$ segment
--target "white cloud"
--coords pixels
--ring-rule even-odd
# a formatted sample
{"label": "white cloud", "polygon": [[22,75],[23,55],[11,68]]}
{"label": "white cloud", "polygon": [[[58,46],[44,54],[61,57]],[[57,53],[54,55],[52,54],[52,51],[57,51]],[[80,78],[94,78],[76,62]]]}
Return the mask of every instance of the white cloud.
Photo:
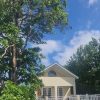
{"label": "white cloud", "polygon": [[91,6],[97,3],[98,0],[89,0],[88,2],[89,6]]}
{"label": "white cloud", "polygon": [[54,62],[58,62],[62,65],[66,64],[66,61],[69,60],[69,59],[73,54],[74,53],[76,52],[78,47],[80,47],[80,45],[84,45],[88,43],[88,42],[92,40],[92,36],[93,37],[97,39],[99,39],[100,37],[100,31],[96,30],[91,30],[93,31],[80,31],[76,32],[72,39],[70,40],[69,45],[64,44],[59,41],[52,40],[48,40],[47,43],[48,44],[42,44],[38,46],[42,49],[42,52],[46,58],[47,59],[43,59],[42,62],[46,65],[50,65],[50,58],[49,58],[51,54],[55,53],[55,55],[52,55],[53,62],[56,61]]}
{"label": "white cloud", "polygon": [[52,40],[48,40],[47,39],[46,44],[43,44],[37,45],[42,49],[41,53],[47,58],[42,59],[42,63],[46,65],[50,65],[50,62],[48,56],[53,53],[55,52],[59,52],[63,49],[59,47],[64,47],[60,45],[63,45],[58,41]]}
{"label": "white cloud", "polygon": [[48,40],[47,39],[46,44],[41,44],[38,46],[42,49],[42,53],[47,56],[50,54],[52,54],[54,52],[58,52],[62,49],[58,47],[62,44],[58,41],[52,40]]}
{"label": "white cloud", "polygon": [[70,44],[70,46],[66,46],[65,50],[63,51],[65,52],[60,52],[54,57],[53,57],[55,61],[57,61],[61,64],[63,65],[67,63],[66,62],[73,54],[74,53],[76,52],[78,47],[80,47],[80,45],[84,45],[88,43],[88,42],[92,40],[92,36],[93,37],[97,39],[99,39],[100,37],[100,31],[80,31],[76,33],[76,34],[72,39],[69,44]]}
{"label": "white cloud", "polygon": [[43,64],[48,66],[49,64],[50,66],[50,61],[48,60],[51,60],[47,57],[43,59],[42,58],[42,62]]}

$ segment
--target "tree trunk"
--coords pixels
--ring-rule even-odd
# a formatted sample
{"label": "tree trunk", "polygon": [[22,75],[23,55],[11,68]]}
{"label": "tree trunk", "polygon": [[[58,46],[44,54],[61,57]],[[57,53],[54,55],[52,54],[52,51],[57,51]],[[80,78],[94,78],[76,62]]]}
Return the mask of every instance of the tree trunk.
{"label": "tree trunk", "polygon": [[[17,66],[16,68],[17,62],[16,57],[17,59],[16,50],[16,46],[14,42],[13,51],[13,63],[12,72],[13,70],[12,75],[12,80],[15,84],[17,80],[16,76],[16,74]],[[14,13],[13,18],[13,22],[14,22],[16,26],[18,26],[18,22],[17,13],[15,7],[15,5],[17,1],[15,0],[13,0],[13,9],[14,7],[13,11],[13,15]]]}
{"label": "tree trunk", "polygon": [[12,69],[13,71],[12,77],[12,81],[16,83],[16,67],[17,63],[16,58],[16,45],[14,43],[13,50],[13,65]]}

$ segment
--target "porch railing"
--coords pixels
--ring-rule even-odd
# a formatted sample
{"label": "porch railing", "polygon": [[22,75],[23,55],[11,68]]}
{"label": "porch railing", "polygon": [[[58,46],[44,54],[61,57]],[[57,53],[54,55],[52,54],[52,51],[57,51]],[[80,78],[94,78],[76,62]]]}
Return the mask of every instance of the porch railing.
{"label": "porch railing", "polygon": [[63,97],[56,97],[58,98],[52,97],[38,97],[38,99],[36,100],[63,100]]}
{"label": "porch railing", "polygon": [[74,96],[70,96],[63,100],[100,100],[100,95],[76,95]]}
{"label": "porch railing", "polygon": [[77,95],[73,96],[69,96],[65,98],[63,97],[56,97],[58,98],[52,97],[38,97],[38,99],[36,100],[100,100],[100,95]]}

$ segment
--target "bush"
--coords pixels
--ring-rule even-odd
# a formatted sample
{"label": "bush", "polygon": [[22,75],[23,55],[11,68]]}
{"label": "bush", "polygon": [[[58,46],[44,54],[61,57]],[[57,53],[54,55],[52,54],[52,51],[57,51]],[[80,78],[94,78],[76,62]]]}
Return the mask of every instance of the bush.
{"label": "bush", "polygon": [[34,91],[34,85],[27,85],[23,84],[21,85],[17,85],[14,83],[10,81],[7,81],[6,83],[5,81],[5,85],[1,93],[0,100],[35,100],[35,91],[34,93],[35,89]]}

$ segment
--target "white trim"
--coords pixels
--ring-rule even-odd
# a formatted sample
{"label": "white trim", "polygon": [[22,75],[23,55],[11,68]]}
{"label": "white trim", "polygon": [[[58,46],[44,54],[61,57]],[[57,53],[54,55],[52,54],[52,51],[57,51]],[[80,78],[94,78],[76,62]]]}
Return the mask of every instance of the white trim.
{"label": "white trim", "polygon": [[68,70],[63,67],[61,67],[63,66],[57,63],[55,63],[51,65],[44,69],[44,71],[45,71],[54,66],[55,65],[59,65],[57,66],[61,68],[71,75],[77,79],[80,78]]}

